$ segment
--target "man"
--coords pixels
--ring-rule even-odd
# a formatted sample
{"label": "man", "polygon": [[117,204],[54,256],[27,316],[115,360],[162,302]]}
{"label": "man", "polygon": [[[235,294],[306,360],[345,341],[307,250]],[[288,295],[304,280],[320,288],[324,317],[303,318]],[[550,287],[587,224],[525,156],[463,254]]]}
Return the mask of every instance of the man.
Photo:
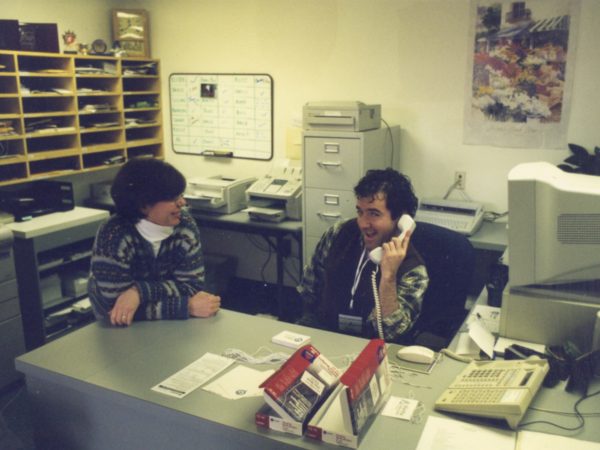
{"label": "man", "polygon": [[[368,337],[376,337],[381,329],[385,341],[398,341],[400,337],[409,331],[419,315],[423,296],[429,280],[425,266],[417,251],[410,245],[410,231],[402,240],[399,236],[398,221],[403,214],[414,216],[418,203],[409,178],[390,168],[383,170],[370,170],[355,187],[357,217],[334,225],[322,235],[311,261],[305,269],[303,279],[297,289],[302,298],[304,313],[299,324]],[[379,267],[368,258],[369,252],[382,245],[382,259]]]}

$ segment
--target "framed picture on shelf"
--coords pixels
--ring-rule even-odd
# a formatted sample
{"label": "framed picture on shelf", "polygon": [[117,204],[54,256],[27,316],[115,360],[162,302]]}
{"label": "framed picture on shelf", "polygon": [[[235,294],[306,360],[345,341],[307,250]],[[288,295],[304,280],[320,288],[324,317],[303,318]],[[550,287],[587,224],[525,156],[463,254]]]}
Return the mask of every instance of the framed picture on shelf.
{"label": "framed picture on shelf", "polygon": [[126,56],[131,56],[150,57],[149,44],[149,21],[147,11],[143,10],[121,9],[112,9],[113,39],[126,54]]}

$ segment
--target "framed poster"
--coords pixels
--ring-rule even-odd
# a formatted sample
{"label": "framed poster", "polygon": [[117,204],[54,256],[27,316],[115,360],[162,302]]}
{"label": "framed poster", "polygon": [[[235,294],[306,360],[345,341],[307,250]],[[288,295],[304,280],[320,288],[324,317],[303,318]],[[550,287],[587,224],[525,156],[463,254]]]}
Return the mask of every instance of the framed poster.
{"label": "framed poster", "polygon": [[143,10],[117,9],[112,9],[113,38],[126,53],[127,56],[150,57],[149,46],[149,23],[147,11]]}
{"label": "framed poster", "polygon": [[469,40],[470,53],[465,100],[464,140],[466,144],[493,145],[504,147],[537,148],[552,148],[565,149],[567,142],[567,130],[570,112],[580,6],[580,0],[533,0],[515,2],[511,0],[471,0],[471,26]]}
{"label": "framed poster", "polygon": [[270,160],[273,156],[273,80],[269,74],[231,74],[173,73],[169,77],[172,145],[173,150],[177,153],[193,154],[209,157],[228,157],[265,160]]}

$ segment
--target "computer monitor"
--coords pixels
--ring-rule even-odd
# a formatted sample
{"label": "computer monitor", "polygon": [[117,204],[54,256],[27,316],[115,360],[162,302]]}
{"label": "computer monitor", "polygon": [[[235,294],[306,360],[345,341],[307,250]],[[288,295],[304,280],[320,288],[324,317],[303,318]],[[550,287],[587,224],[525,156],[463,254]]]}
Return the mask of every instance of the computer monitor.
{"label": "computer monitor", "polygon": [[500,330],[502,336],[550,345],[564,343],[567,339],[575,342],[584,350],[590,347],[597,312],[600,308],[600,176],[567,173],[549,163],[537,162],[520,164],[511,170],[508,177],[509,288],[503,297]]}
{"label": "computer monitor", "polygon": [[552,287],[563,290],[585,286],[592,289],[600,284],[600,176],[585,175],[565,172],[550,163],[537,162],[520,164],[511,170],[508,177],[509,218],[508,223],[509,249],[509,278],[512,286],[525,286]]}

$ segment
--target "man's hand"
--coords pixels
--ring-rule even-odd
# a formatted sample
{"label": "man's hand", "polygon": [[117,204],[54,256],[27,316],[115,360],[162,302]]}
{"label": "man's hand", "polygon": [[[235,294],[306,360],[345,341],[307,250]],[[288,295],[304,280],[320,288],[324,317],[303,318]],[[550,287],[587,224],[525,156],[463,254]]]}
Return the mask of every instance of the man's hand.
{"label": "man's hand", "polygon": [[395,237],[389,242],[383,244],[384,251],[382,261],[380,268],[381,272],[381,277],[379,287],[380,304],[383,318],[390,315],[399,307],[396,290],[396,278],[397,272],[404,260],[406,256],[412,232],[408,231],[402,241],[399,237]]}
{"label": "man's hand", "polygon": [[128,326],[132,323],[134,315],[140,304],[139,292],[135,286],[133,286],[120,294],[116,301],[114,306],[110,312],[110,320],[112,325],[117,325]]}
{"label": "man's hand", "polygon": [[188,311],[190,316],[199,317],[209,317],[215,315],[220,308],[221,298],[218,296],[210,294],[204,291],[200,291],[188,300]]}

